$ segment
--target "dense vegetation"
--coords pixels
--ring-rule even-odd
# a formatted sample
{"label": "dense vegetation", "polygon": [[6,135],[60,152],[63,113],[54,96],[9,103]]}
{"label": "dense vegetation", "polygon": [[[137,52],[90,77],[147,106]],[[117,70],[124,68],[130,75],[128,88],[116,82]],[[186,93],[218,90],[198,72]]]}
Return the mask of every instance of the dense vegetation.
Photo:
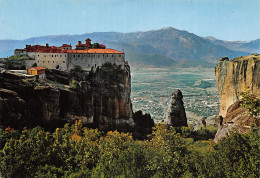
{"label": "dense vegetation", "polygon": [[130,177],[259,177],[259,162],[260,164],[259,150],[260,144],[257,129],[252,129],[250,133],[242,135],[238,133],[233,133],[216,144],[212,140],[202,141],[203,140],[195,141],[189,136],[194,133],[189,127],[185,127],[176,132],[175,128],[168,128],[162,124],[156,124],[152,133],[147,140],[142,141],[133,139],[132,135],[128,133],[121,133],[114,131],[103,133],[95,129],[84,128],[80,122],[76,122],[74,125],[70,126],[68,124],[52,133],[45,131],[41,128],[37,127],[31,130],[25,129],[21,132],[8,128],[0,134],[1,143],[0,160],[0,172],[2,177],[61,177],[65,176],[78,177],[115,177],[119,176]]}

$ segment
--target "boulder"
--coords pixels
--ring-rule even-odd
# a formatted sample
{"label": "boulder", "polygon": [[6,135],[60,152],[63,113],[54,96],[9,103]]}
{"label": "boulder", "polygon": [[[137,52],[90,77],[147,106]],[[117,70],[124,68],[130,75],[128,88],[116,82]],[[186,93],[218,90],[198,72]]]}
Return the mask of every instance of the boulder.
{"label": "boulder", "polygon": [[260,127],[260,122],[259,118],[256,118],[249,115],[247,109],[241,107],[241,101],[237,101],[228,108],[227,114],[225,118],[223,119],[223,123],[219,128],[215,136],[215,137],[214,141],[217,142],[223,138],[230,134],[231,131],[236,132],[236,131],[240,133],[246,133],[250,131],[250,128],[253,123],[256,127]]}

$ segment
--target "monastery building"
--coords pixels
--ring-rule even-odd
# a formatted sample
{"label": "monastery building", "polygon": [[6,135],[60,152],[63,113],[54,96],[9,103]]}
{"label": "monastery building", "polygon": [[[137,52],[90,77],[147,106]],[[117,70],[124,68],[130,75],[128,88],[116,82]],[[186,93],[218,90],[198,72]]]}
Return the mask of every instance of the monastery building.
{"label": "monastery building", "polygon": [[85,40],[85,44],[82,44],[80,40],[74,49],[72,49],[72,45],[64,44],[60,47],[45,45],[47,46],[36,45],[32,46],[27,44],[25,49],[16,49],[13,55],[22,56],[27,56],[31,59],[29,63],[36,63],[37,65],[45,68],[63,70],[68,70],[72,69],[76,65],[80,65],[83,69],[88,71],[97,69],[97,67],[101,67],[104,63],[111,63],[120,66],[124,67],[125,63],[125,53],[112,49],[106,49],[106,46],[98,43],[91,44],[91,40],[89,38]]}

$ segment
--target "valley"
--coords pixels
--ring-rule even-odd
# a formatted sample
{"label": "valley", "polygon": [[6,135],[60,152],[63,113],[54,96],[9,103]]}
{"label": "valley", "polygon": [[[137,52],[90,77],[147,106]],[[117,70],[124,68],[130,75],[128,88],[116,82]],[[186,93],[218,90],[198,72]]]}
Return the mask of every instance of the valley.
{"label": "valley", "polygon": [[150,113],[155,122],[159,122],[162,120],[165,110],[167,107],[170,96],[175,89],[179,89],[182,91],[186,112],[187,112],[188,122],[191,123],[199,118],[218,114],[219,110],[219,95],[217,90],[215,77],[214,72],[214,68],[150,68],[144,69],[136,68],[132,68],[132,92],[131,97],[134,111],[141,110],[145,113]]}

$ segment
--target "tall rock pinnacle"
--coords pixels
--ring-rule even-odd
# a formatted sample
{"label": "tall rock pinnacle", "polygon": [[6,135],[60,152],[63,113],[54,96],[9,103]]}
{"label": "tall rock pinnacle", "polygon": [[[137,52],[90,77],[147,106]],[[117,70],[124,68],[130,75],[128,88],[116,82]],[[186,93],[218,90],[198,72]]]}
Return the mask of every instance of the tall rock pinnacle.
{"label": "tall rock pinnacle", "polygon": [[187,126],[187,120],[184,105],[183,101],[183,97],[182,92],[178,89],[176,89],[172,94],[171,96],[170,103],[167,109],[164,117],[165,123],[166,123],[172,126],[177,127],[183,126]]}

